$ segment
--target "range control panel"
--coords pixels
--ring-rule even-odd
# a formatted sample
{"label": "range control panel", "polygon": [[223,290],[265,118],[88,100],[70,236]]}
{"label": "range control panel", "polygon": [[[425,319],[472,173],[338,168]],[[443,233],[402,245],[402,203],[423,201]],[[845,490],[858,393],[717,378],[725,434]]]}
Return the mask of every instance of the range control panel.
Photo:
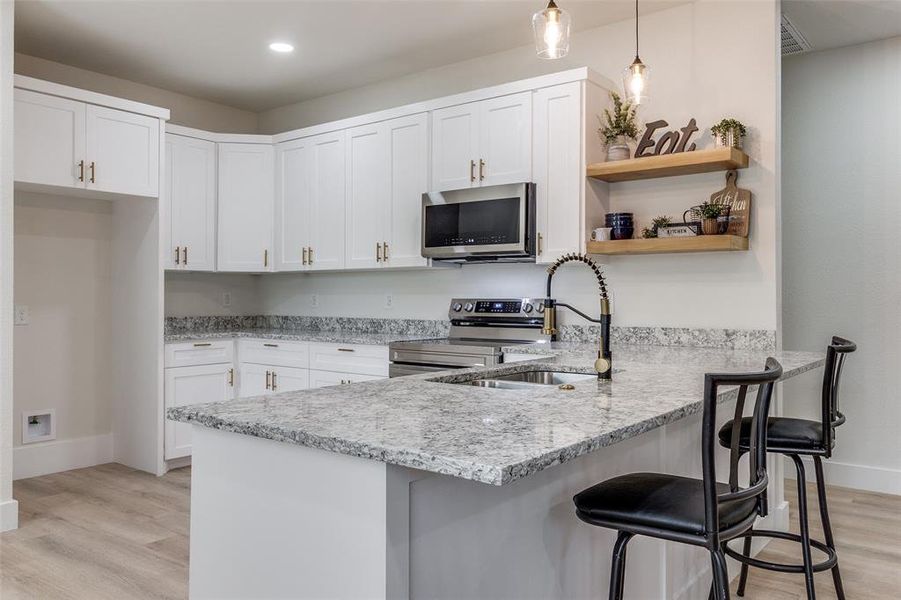
{"label": "range control panel", "polygon": [[456,298],[451,301],[449,316],[452,320],[466,319],[468,317],[490,316],[517,317],[527,317],[542,313],[544,307],[541,299],[522,298],[512,299],[508,298],[502,299],[492,299],[478,298],[474,299],[462,298]]}

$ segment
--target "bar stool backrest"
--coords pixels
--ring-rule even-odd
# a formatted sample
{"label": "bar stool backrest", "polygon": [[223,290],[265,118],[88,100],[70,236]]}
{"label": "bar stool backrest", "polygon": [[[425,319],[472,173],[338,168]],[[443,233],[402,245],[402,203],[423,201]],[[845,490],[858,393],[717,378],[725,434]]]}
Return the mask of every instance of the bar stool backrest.
{"label": "bar stool backrest", "polygon": [[831,344],[827,347],[827,352],[822,393],[822,425],[825,455],[827,458],[831,456],[835,433],[834,428],[845,422],[845,416],[839,411],[839,387],[844,361],[847,354],[856,351],[857,347],[855,343],[837,336],[833,336]]}
{"label": "bar stool backrest", "polygon": [[[775,382],[782,377],[782,365],[773,358],[767,358],[764,371],[751,373],[727,373],[719,374],[709,373],[705,375],[704,408],[702,423],[702,463],[705,509],[705,530],[709,541],[714,548],[718,547],[719,522],[718,509],[720,503],[751,498],[757,498],[757,514],[764,517],[767,513],[766,492],[768,481],[766,466],[766,425]],[[717,446],[716,413],[718,390],[721,386],[739,386],[733,423],[729,480],[730,492],[717,494],[715,466],[715,450]],[[740,430],[745,398],[749,387],[755,385],[759,386],[752,416],[749,456],[749,485],[742,489],[738,484],[739,444]]]}

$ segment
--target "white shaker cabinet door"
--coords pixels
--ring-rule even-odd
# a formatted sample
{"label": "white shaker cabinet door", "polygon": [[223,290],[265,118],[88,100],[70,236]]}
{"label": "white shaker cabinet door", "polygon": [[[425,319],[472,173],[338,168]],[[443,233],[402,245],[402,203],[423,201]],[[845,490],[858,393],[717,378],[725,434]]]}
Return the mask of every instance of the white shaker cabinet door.
{"label": "white shaker cabinet door", "polygon": [[346,244],[345,267],[355,269],[376,268],[381,266],[384,260],[382,244],[387,241],[386,218],[390,205],[390,163],[387,127],[384,122],[353,128],[347,131],[346,144],[346,181],[347,187],[346,210]]}
{"label": "white shaker cabinet door", "polygon": [[217,259],[219,271],[262,272],[272,270],[273,260],[274,150],[269,144],[223,143],[218,148],[218,254]]}
{"label": "white shaker cabinet door", "polygon": [[14,143],[14,180],[21,182],[77,188],[85,188],[85,131],[86,105],[79,102],[24,90],[16,89],[14,93],[15,136]]}
{"label": "white shaker cabinet door", "polygon": [[239,397],[244,398],[265,395],[271,393],[271,375],[273,368],[267,365],[248,363],[241,363],[239,370]]}
{"label": "white shaker cabinet door", "polygon": [[403,267],[426,266],[427,260],[421,256],[422,196],[428,189],[428,115],[424,113],[387,121],[388,147],[390,162],[390,202],[382,264],[389,267]]}
{"label": "white shaker cabinet door", "polygon": [[305,369],[285,367],[272,367],[272,374],[271,387],[273,393],[277,393],[307,389],[309,388],[309,371]]}
{"label": "white shaker cabinet door", "polygon": [[536,184],[536,227],[538,238],[537,263],[552,263],[565,253],[582,251],[583,245],[582,192],[581,188],[584,184],[581,132],[581,83],[575,82],[538,90],[535,95],[534,118],[534,180]]}
{"label": "white shaker cabinet door", "polygon": [[[234,397],[234,374],[231,364],[210,365],[170,368],[165,369],[165,404],[168,408],[228,400]],[[166,419],[165,428],[165,456],[167,460],[191,455],[191,425]]]}
{"label": "white shaker cabinet door", "polygon": [[216,143],[172,134],[166,134],[166,164],[165,173],[168,234],[164,257],[166,268],[186,269],[196,271],[215,271],[216,236]]}
{"label": "white shaker cabinet door", "polygon": [[431,191],[441,191],[478,186],[479,119],[480,103],[470,103],[462,105],[436,110],[432,112],[432,170]]}
{"label": "white shaker cabinet door", "polygon": [[310,233],[311,205],[311,144],[309,138],[281,143],[276,148],[276,159],[275,259],[277,271],[297,271],[309,269],[308,260],[308,250],[311,244]]}
{"label": "white shaker cabinet door", "polygon": [[155,118],[98,106],[88,105],[86,112],[86,149],[85,182],[88,189],[122,194],[155,197],[159,194],[160,120]]}
{"label": "white shaker cabinet door", "polygon": [[479,130],[478,183],[483,186],[532,181],[532,91],[490,99],[480,102]]}
{"label": "white shaker cabinet door", "polygon": [[311,167],[310,174],[311,186],[310,261],[312,270],[336,270],[344,268],[345,258],[345,130],[321,135],[311,138]]}

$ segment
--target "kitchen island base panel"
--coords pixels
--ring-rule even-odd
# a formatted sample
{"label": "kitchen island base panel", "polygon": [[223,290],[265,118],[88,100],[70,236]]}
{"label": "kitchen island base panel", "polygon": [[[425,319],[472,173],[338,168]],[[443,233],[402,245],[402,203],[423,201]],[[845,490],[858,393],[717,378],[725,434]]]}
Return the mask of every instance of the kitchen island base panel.
{"label": "kitchen island base panel", "polygon": [[[660,471],[691,475],[700,471],[699,415],[694,415],[501,487],[394,466],[367,459],[196,426],[192,476],[190,598],[363,598],[367,599],[450,598],[528,599],[605,597],[609,581],[609,563],[616,532],[586,526],[573,515],[572,493],[599,481],[627,472]],[[637,536],[630,545],[625,598],[687,599],[706,597],[710,582],[709,556],[705,550]],[[770,485],[771,515],[758,526],[785,530],[787,515],[780,481]],[[728,453],[721,453],[718,472],[727,473]],[[729,402],[719,411],[724,422],[732,410]],[[730,574],[738,574],[736,563],[731,563]]]}

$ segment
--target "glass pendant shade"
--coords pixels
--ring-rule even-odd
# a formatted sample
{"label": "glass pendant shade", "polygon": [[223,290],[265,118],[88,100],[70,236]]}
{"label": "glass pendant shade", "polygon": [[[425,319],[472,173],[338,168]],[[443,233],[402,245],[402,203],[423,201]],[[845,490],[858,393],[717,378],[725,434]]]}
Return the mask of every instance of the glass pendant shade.
{"label": "glass pendant shade", "polygon": [[642,63],[640,59],[636,56],[632,64],[624,69],[623,76],[623,82],[624,96],[625,100],[629,101],[634,105],[639,105],[648,102],[648,94],[650,74],[650,70],[648,66]]}
{"label": "glass pendant shade", "polygon": [[549,59],[557,59],[565,56],[569,53],[571,20],[569,13],[558,8],[553,0],[551,0],[545,9],[537,12],[532,17],[532,24],[537,53],[540,58]]}

